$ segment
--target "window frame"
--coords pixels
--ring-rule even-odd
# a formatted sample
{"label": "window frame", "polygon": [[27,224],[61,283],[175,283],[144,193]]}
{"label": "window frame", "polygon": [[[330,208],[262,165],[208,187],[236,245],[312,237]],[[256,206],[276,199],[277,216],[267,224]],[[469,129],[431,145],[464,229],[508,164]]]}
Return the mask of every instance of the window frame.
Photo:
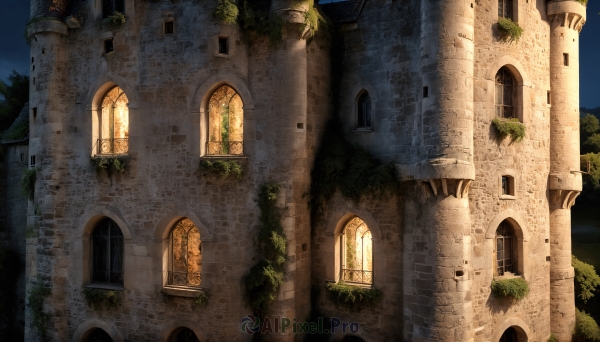
{"label": "window frame", "polygon": [[[339,237],[340,246],[339,253],[339,266],[340,268],[339,281],[354,285],[363,286],[372,286],[374,282],[374,273],[373,266],[374,262],[373,255],[373,239],[372,232],[367,223],[358,216],[354,216],[348,220],[345,223]],[[356,226],[356,231],[362,225],[366,226],[366,230],[363,234],[361,246],[363,253],[360,260],[364,260],[364,239],[366,234],[369,234],[371,241],[371,270],[365,269],[365,265],[361,261],[361,269],[351,269],[347,268],[347,250],[346,246],[347,242],[346,240],[348,225],[355,219],[359,219],[362,223]],[[366,276],[365,272],[370,272],[370,281],[355,281],[346,279],[346,271],[360,272],[362,280]]]}
{"label": "window frame", "polygon": [[[202,289],[202,263],[203,259],[202,236],[200,229],[189,217],[184,217],[177,220],[171,227],[169,231],[168,238],[169,241],[168,246],[168,251],[167,276],[165,280],[165,287],[198,290]],[[185,285],[178,284],[174,284],[173,277],[172,273],[177,272],[174,269],[174,241],[173,234],[175,230],[178,226],[183,220],[189,220],[192,225],[198,232],[199,239],[200,257],[201,259],[200,264],[199,281],[199,285],[190,285],[188,280]],[[189,247],[189,242],[186,246],[186,253]],[[192,228],[187,231],[187,235],[193,229]],[[186,259],[186,267],[188,265]],[[189,279],[187,275],[185,277]]]}
{"label": "window frame", "polygon": [[[225,156],[242,157],[244,156],[244,150],[245,128],[244,121],[245,115],[243,98],[236,88],[229,84],[224,83],[217,86],[210,92],[205,105],[206,114],[205,121],[206,125],[205,129],[206,135],[203,157],[221,157]],[[241,104],[240,112],[241,114],[241,141],[234,141],[230,140],[231,136],[231,131],[228,131],[228,136],[227,145],[228,143],[227,153],[222,153],[223,140],[211,140],[211,112],[210,108],[214,95],[224,87],[231,89],[235,94],[230,97],[229,102],[230,104],[237,95]],[[231,119],[232,117],[228,111],[228,127],[231,127]],[[238,153],[231,153],[232,149]],[[221,120],[223,116],[219,116],[219,120]]]}
{"label": "window frame", "polygon": [[[514,22],[516,22],[515,17],[516,19],[515,12],[515,1],[513,0],[498,0],[498,7],[497,5],[498,10],[497,15],[498,13],[498,18],[505,18],[509,19]],[[510,8],[506,8],[510,6]]]}
{"label": "window frame", "polygon": [[356,99],[355,130],[360,131],[372,131],[373,127],[373,106],[371,97],[368,91],[362,90],[358,95]]}
{"label": "window frame", "polygon": [[[100,156],[127,155],[129,151],[129,136],[131,112],[129,108],[130,104],[130,100],[128,94],[118,85],[114,84],[107,89],[99,99],[97,110],[92,110],[94,116],[96,115],[93,125],[93,133],[92,137],[93,141],[92,154],[93,157]],[[124,96],[127,102],[126,106],[127,108],[127,134],[125,138],[115,138],[114,126],[112,129],[112,133],[106,138],[103,133],[103,118],[104,120],[103,105],[105,100],[114,89],[121,90],[117,98],[118,99]],[[113,118],[113,127],[115,123]]]}
{"label": "window frame", "polygon": [[[124,268],[125,263],[124,260],[124,252],[125,246],[124,235],[122,229],[115,221],[108,217],[102,217],[94,226],[90,234],[90,284],[95,285],[122,287],[124,286],[125,271]],[[107,223],[108,235],[108,250],[103,255],[104,263],[105,261],[108,275],[108,281],[98,281],[95,276],[96,268],[96,258],[97,254],[95,250],[96,246],[94,239],[100,237],[96,237],[95,234],[100,227],[100,225]],[[119,235],[115,238],[120,238],[121,251],[120,254],[120,269],[121,277],[120,281],[111,281],[112,269],[113,262],[112,245],[112,228],[117,228]]]}
{"label": "window frame", "polygon": [[[496,73],[494,77],[494,106],[495,116],[502,119],[506,119],[515,118],[521,121],[519,113],[519,99],[518,92],[520,87],[512,71],[507,66],[502,66]],[[501,103],[498,102],[499,96],[498,91],[500,88],[502,92],[501,97]],[[506,97],[506,88],[510,88],[510,96]],[[506,116],[506,110],[510,108],[511,116]],[[507,84],[506,78],[510,79],[511,85]],[[510,98],[510,104],[506,103],[508,98]],[[499,115],[499,110],[502,115]]]}

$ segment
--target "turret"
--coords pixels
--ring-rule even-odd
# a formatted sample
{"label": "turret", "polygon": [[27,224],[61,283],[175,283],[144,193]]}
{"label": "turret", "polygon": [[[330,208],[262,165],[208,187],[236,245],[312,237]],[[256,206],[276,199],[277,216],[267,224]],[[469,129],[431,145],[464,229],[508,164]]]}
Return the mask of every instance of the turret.
{"label": "turret", "polygon": [[552,331],[560,341],[570,341],[575,321],[574,288],[574,272],[571,262],[571,217],[570,209],[582,188],[579,157],[580,153],[579,136],[579,35],[586,18],[586,8],[581,3],[571,0],[556,0],[548,3],[547,13],[551,32],[550,40],[551,48],[550,74],[551,80],[551,169],[549,177],[550,199],[550,243],[551,265],[550,269],[551,323]]}
{"label": "turret", "polygon": [[[471,290],[472,277],[471,266],[470,213],[468,197],[469,186],[474,177],[473,154],[473,122],[474,12],[472,1],[456,0],[429,1],[423,0],[421,4],[421,73],[424,98],[421,104],[422,134],[421,153],[422,159],[415,167],[415,178],[420,184],[426,198],[420,220],[417,224],[426,235],[428,256],[425,261],[426,270],[431,270],[430,281],[425,281],[422,274],[413,273],[405,264],[405,306],[405,312],[410,311],[413,327],[412,331],[405,331],[405,339],[435,341],[468,341],[473,339],[472,299]],[[405,237],[405,249],[410,250],[415,247],[406,244],[413,240]],[[409,278],[417,278],[416,282],[410,282]]]}

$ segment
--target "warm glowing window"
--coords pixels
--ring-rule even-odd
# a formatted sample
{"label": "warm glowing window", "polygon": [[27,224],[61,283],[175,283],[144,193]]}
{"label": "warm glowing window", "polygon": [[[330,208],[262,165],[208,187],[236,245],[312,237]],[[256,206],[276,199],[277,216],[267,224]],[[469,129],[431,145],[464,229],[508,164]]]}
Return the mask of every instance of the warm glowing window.
{"label": "warm glowing window", "polygon": [[373,271],[372,264],[372,238],[371,233],[364,221],[357,217],[355,217],[348,222],[345,227],[342,235],[341,254],[341,267],[342,271],[341,278],[342,281],[368,284],[372,284]]}
{"label": "warm glowing window", "polygon": [[116,86],[107,92],[102,101],[102,107],[99,125],[99,138],[96,143],[96,147],[95,151],[98,155],[128,153],[129,119],[128,98],[120,87]]}
{"label": "warm glowing window", "polygon": [[176,329],[171,335],[168,342],[198,342],[199,340],[195,334],[191,329],[184,327],[183,327]]}
{"label": "warm glowing window", "polygon": [[496,271],[496,275],[501,276],[507,273],[516,273],[515,256],[515,248],[516,238],[515,238],[512,226],[505,219],[498,227],[496,231],[496,260],[497,266]]}
{"label": "warm glowing window", "polygon": [[170,251],[171,257],[170,269],[168,273],[168,285],[201,287],[201,276],[202,258],[200,234],[199,230],[190,219],[184,218],[176,223],[171,232],[170,236],[171,240],[171,247]]}
{"label": "warm glowing window", "polygon": [[92,234],[92,283],[100,283],[116,285],[123,285],[123,235],[118,225],[112,220],[108,218],[103,218],[95,227]]}
{"label": "warm glowing window", "polygon": [[358,100],[357,117],[357,128],[367,128],[371,127],[371,101],[368,92],[364,91],[360,96]]}
{"label": "warm glowing window", "polygon": [[496,112],[496,116],[503,118],[515,118],[517,117],[515,109],[516,95],[517,85],[514,78],[510,72],[506,67],[502,67],[495,76],[495,85],[496,99],[495,104]]}
{"label": "warm glowing window", "polygon": [[207,155],[243,155],[243,104],[240,96],[234,89],[224,84],[216,90],[211,97],[208,104],[208,140],[206,150]]}

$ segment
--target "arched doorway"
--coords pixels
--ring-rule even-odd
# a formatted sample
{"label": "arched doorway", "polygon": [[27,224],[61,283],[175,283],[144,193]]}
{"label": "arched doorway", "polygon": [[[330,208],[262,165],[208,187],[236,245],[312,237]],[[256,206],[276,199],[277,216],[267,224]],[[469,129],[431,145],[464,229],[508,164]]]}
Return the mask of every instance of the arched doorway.
{"label": "arched doorway", "polygon": [[99,328],[96,328],[92,330],[83,338],[82,342],[113,342],[113,340],[108,333],[106,333],[103,329]]}

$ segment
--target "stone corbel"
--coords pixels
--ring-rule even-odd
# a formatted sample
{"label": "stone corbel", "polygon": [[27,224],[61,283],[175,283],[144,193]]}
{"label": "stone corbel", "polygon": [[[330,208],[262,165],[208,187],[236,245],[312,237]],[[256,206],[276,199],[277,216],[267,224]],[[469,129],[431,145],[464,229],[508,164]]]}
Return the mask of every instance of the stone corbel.
{"label": "stone corbel", "polygon": [[438,196],[438,193],[442,194],[446,197],[452,195],[459,199],[468,197],[468,191],[471,184],[472,180],[468,179],[449,179],[443,178],[441,179],[429,179],[419,182],[420,184],[424,184],[428,185],[431,189],[434,197]]}
{"label": "stone corbel", "polygon": [[570,209],[575,203],[576,198],[580,193],[580,191],[574,190],[552,190],[552,196],[553,202],[562,209]]}

